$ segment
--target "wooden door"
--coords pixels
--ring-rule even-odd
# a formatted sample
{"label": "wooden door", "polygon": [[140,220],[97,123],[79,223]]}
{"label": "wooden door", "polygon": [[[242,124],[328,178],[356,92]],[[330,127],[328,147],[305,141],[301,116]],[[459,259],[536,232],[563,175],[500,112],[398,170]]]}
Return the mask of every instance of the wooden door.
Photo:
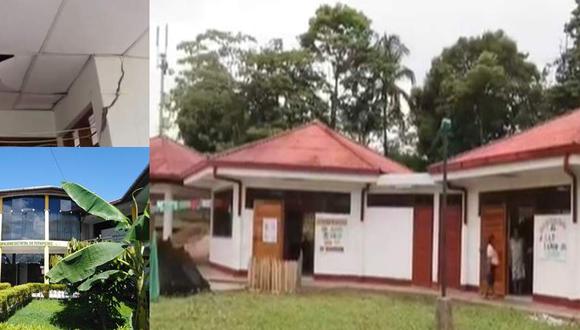
{"label": "wooden door", "polygon": [[284,209],[282,201],[274,200],[254,200],[254,207],[253,236],[253,256],[259,258],[271,258],[281,260],[283,259],[284,249]]}
{"label": "wooden door", "polygon": [[432,283],[432,271],[433,249],[433,206],[415,206],[414,209],[413,234],[413,264],[412,283],[419,286],[430,287]]}
{"label": "wooden door", "polygon": [[461,257],[461,246],[462,216],[462,205],[461,204],[451,204],[447,206],[446,224],[446,268],[447,286],[453,288],[460,289]]}
{"label": "wooden door", "polygon": [[499,264],[496,270],[495,277],[495,294],[503,297],[507,291],[507,253],[506,249],[507,245],[507,221],[505,205],[496,205],[494,206],[482,206],[481,215],[480,268],[481,272],[480,281],[480,290],[483,291],[487,289],[486,272],[486,249],[489,237],[493,235],[495,240],[494,247],[498,254],[499,260]]}

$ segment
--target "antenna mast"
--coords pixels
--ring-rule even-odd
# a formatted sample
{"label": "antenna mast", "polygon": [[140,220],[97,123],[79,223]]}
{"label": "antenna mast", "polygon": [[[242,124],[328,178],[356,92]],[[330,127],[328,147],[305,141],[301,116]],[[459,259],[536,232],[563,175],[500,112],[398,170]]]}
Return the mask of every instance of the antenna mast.
{"label": "antenna mast", "polygon": [[157,58],[157,67],[161,70],[160,87],[159,119],[159,136],[163,136],[166,126],[164,113],[165,101],[164,80],[167,73],[168,67],[167,57],[168,39],[168,26],[166,23],[165,28],[164,49],[162,53],[160,50],[160,29],[157,25],[156,36]]}

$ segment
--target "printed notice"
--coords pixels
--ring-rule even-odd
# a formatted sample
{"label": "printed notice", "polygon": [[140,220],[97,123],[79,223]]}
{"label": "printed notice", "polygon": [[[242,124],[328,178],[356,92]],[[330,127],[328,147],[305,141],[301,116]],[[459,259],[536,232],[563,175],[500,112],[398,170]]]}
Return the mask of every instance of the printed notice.
{"label": "printed notice", "polygon": [[262,235],[262,241],[265,243],[276,243],[277,241],[277,227],[278,219],[276,218],[263,218]]}

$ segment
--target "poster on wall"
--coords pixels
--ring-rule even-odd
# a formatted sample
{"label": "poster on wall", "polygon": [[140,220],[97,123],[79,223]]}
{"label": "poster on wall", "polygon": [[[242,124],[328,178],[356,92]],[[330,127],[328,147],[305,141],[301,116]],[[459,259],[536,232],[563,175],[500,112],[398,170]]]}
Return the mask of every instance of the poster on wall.
{"label": "poster on wall", "polygon": [[567,215],[552,215],[548,216],[535,216],[535,229],[536,251],[533,252],[538,255],[538,258],[542,260],[566,262],[568,246],[567,237],[567,224],[569,216]]}
{"label": "poster on wall", "polygon": [[276,243],[277,241],[277,225],[278,221],[277,218],[263,218],[262,225],[262,241],[265,243]]}
{"label": "poster on wall", "polygon": [[322,244],[320,247],[320,251],[325,252],[344,252],[347,221],[346,219],[317,219],[316,224],[320,229],[322,236]]}

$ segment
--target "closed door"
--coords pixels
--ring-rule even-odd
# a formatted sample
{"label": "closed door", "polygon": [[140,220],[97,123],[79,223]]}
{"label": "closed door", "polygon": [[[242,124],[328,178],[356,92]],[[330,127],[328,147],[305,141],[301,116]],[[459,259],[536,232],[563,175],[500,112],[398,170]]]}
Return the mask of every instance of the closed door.
{"label": "closed door", "polygon": [[446,222],[446,267],[447,287],[460,289],[461,254],[461,233],[462,225],[461,221],[462,217],[462,209],[461,205],[449,205],[447,209]]}
{"label": "closed door", "polygon": [[253,238],[253,256],[259,258],[269,258],[282,260],[284,252],[284,243],[283,239],[284,235],[284,209],[282,201],[274,200],[255,200],[254,205]]}
{"label": "closed door", "polygon": [[480,267],[481,272],[480,281],[480,290],[486,290],[487,286],[486,277],[486,250],[489,237],[494,236],[494,247],[498,254],[499,260],[499,264],[496,269],[495,274],[495,279],[494,288],[496,294],[502,296],[506,294],[507,284],[506,278],[507,272],[506,273],[507,257],[506,245],[507,240],[506,236],[507,232],[506,225],[506,209],[504,205],[497,206],[482,206],[481,215],[481,239],[480,256],[481,254]]}
{"label": "closed door", "polygon": [[415,206],[414,209],[413,236],[413,269],[412,280],[413,284],[426,287],[430,287],[432,282],[432,275],[433,231],[433,207],[429,206]]}

